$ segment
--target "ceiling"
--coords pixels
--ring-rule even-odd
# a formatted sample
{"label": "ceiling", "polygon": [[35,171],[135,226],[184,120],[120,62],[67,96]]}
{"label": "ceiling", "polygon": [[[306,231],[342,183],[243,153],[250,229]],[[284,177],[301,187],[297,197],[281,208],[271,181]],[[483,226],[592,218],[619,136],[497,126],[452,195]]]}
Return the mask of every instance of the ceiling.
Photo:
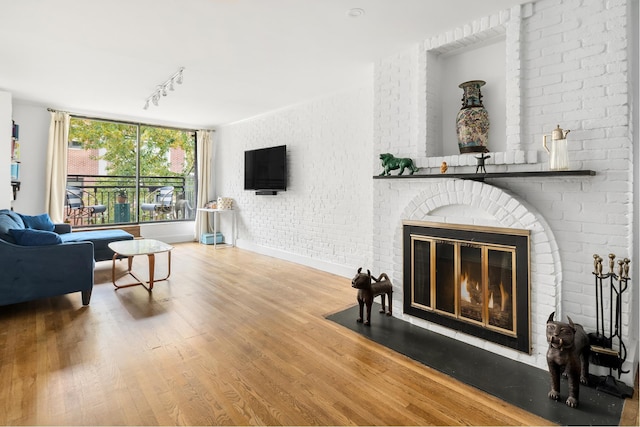
{"label": "ceiling", "polygon": [[[11,93],[15,100],[92,116],[198,128],[210,128],[255,116],[273,110],[372,82],[373,61],[404,51],[419,41],[527,0],[107,0],[56,0],[0,0],[0,89]],[[159,100],[159,105],[143,109],[146,100],[158,86],[169,79],[180,67],[184,67],[184,82]],[[361,8],[365,13],[357,18],[347,14],[352,8]]]}

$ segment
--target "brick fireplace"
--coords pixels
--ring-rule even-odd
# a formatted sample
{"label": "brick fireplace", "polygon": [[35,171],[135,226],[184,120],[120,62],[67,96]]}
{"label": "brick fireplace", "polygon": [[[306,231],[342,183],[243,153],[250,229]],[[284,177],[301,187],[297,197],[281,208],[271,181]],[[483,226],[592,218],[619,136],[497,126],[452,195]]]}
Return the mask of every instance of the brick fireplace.
{"label": "brick fireplace", "polygon": [[[510,358],[543,368],[547,344],[545,335],[546,319],[551,312],[561,310],[557,297],[562,294],[562,278],[561,265],[555,236],[543,215],[517,196],[488,183],[455,179],[414,180],[390,180],[377,184],[381,192],[412,195],[411,199],[395,199],[400,205],[395,214],[385,213],[393,222],[389,259],[393,262],[385,270],[392,278],[394,285],[394,306],[406,308],[397,316],[408,322]],[[405,237],[407,233],[422,242],[429,241],[435,245],[439,242],[454,240],[460,246],[486,252],[499,247],[501,264],[504,260],[519,260],[512,264],[525,266],[522,274],[529,279],[520,281],[522,288],[503,286],[501,297],[513,302],[515,310],[511,326],[491,325],[489,319],[475,318],[473,314],[464,314],[461,306],[441,310],[435,303],[426,310],[419,310],[419,305],[428,305],[425,299],[413,303],[405,273],[407,247]],[[515,243],[502,240],[509,234],[526,240],[516,257]],[[433,227],[426,227],[430,233],[422,234],[417,229],[432,223],[439,223],[434,237]],[[496,234],[486,232],[501,230],[500,238],[478,239]],[[486,249],[479,249],[481,239],[486,243]],[[447,312],[436,320],[437,311]],[[441,234],[455,229],[456,235]],[[509,268],[509,272],[517,277],[516,269]],[[465,275],[461,269],[456,275]],[[493,304],[497,304],[497,292]],[[468,235],[460,235],[461,230]]]}
{"label": "brick fireplace", "polygon": [[[494,227],[529,231],[530,249],[529,351],[523,351],[411,313],[394,310],[394,315],[410,323],[521,362],[546,369],[545,322],[551,312],[565,321],[567,315],[590,331],[595,329],[595,298],[591,258],[594,253],[610,253],[637,259],[632,232],[638,209],[633,195],[633,147],[629,73],[604,71],[610,69],[629,69],[629,44],[616,42],[633,21],[627,0],[617,3],[591,0],[577,9],[571,1],[542,0],[511,8],[430,37],[414,47],[377,61],[374,68],[374,141],[372,161],[373,175],[380,174],[379,153],[392,153],[400,157],[411,157],[420,169],[419,174],[439,175],[442,162],[448,163],[448,172],[440,177],[373,180],[373,272],[387,272],[394,284],[394,306],[403,307],[405,300],[404,251],[404,222],[433,222],[464,226]],[[571,130],[570,163],[571,170],[594,170],[596,175],[587,177],[501,178],[481,182],[459,179],[446,174],[473,173],[476,167],[475,155],[455,155],[455,135],[448,137],[458,106],[442,107],[450,100],[461,97],[456,83],[474,79],[490,81],[493,88],[503,87],[503,95],[490,94],[488,87],[484,100],[506,109],[503,117],[496,115],[501,109],[487,105],[495,134],[488,139],[492,158],[487,161],[487,172],[548,171],[548,157],[541,147],[541,136],[557,125]],[[623,303],[622,320],[630,354],[623,369],[634,371],[638,358],[637,321],[638,317],[637,286]],[[465,53],[483,51],[485,43],[503,43],[504,58],[482,59],[491,69],[482,69],[478,61],[463,62]],[[595,38],[589,34],[594,22],[602,28]],[[558,24],[573,26],[571,32],[557,32]],[[448,82],[449,76],[466,70],[469,74]],[[616,33],[608,23],[614,18],[618,24]],[[619,98],[613,99],[612,87],[619,88]],[[633,384],[633,373],[621,379]],[[594,44],[584,45],[585,38]]]}

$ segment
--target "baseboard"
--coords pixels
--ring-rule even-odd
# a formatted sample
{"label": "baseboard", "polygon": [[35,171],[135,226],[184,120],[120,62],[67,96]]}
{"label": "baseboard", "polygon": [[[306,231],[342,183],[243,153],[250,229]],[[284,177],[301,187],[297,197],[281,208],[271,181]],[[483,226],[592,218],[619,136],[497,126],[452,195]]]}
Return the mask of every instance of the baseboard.
{"label": "baseboard", "polygon": [[242,249],[293,262],[333,274],[347,278],[352,278],[355,272],[354,268],[350,266],[346,266],[325,261],[315,259],[272,248],[259,245],[239,238],[236,242],[236,246]]}

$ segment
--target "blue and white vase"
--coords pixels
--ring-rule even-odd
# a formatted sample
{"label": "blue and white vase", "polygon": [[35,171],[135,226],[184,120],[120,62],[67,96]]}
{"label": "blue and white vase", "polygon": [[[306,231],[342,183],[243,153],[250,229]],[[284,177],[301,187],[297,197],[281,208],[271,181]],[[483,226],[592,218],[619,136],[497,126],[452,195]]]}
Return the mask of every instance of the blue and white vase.
{"label": "blue and white vase", "polygon": [[464,90],[462,101],[462,109],[457,113],[456,124],[456,131],[458,139],[459,150],[461,154],[470,153],[484,153],[489,151],[487,147],[489,128],[489,118],[488,113],[482,103],[482,96],[480,88],[487,82],[479,80],[474,80],[462,83],[458,86]]}

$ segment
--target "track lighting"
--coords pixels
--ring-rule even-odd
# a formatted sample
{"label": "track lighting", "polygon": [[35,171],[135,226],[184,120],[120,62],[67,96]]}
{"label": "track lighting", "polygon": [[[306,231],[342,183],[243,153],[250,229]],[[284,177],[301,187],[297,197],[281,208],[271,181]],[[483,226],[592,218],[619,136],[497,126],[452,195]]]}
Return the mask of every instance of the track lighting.
{"label": "track lighting", "polygon": [[168,94],[167,90],[174,91],[174,82],[178,84],[183,84],[183,71],[186,67],[180,67],[177,71],[164,82],[156,87],[155,91],[146,99],[143,109],[148,110],[150,101],[154,106],[158,106],[160,97],[168,96],[166,95]]}

